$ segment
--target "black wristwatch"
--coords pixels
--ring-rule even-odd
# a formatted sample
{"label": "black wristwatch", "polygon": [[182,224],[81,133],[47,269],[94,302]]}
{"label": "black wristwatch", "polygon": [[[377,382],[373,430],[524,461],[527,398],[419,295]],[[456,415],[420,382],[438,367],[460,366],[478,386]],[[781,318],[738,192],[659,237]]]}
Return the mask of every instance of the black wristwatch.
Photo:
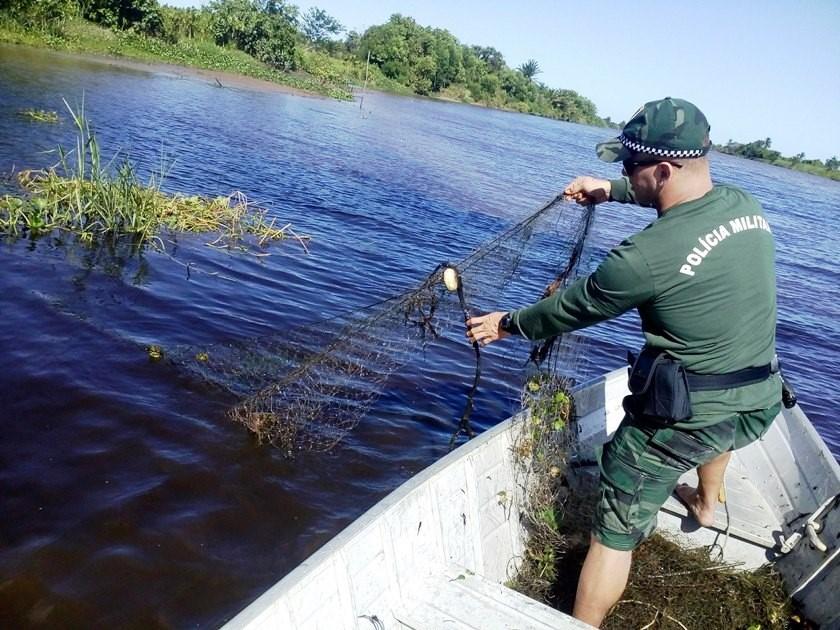
{"label": "black wristwatch", "polygon": [[499,326],[501,330],[510,334],[515,335],[519,335],[520,333],[518,328],[513,321],[510,311],[504,315],[500,321]]}

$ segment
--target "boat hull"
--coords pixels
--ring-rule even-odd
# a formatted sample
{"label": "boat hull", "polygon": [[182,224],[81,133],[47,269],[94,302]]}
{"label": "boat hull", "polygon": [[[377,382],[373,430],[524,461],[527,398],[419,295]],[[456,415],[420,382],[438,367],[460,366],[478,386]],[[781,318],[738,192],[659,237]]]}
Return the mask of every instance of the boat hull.
{"label": "boat hull", "polygon": [[[517,415],[461,446],[395,490],[232,619],[225,628],[351,629],[432,628],[442,619],[461,628],[488,628],[518,607],[526,613],[515,625],[522,628],[584,628],[584,624],[523,597],[502,586],[515,576],[525,544],[525,533],[519,516],[524,486],[512,449],[523,418]],[[799,407],[782,411],[766,437],[735,454],[727,476],[729,512],[721,508],[715,528],[693,528],[681,504],[672,498],[660,511],[659,525],[688,546],[715,545],[723,548],[723,560],[755,567],[769,561],[777,563],[787,583],[814,620],[824,624],[838,624],[837,608],[825,595],[840,588],[840,573],[836,562],[840,512],[829,509],[820,521],[827,550],[819,551],[805,537],[787,554],[780,553],[781,544],[802,529],[807,517],[840,492],[840,468]],[[625,369],[608,374],[575,390],[583,459],[610,436],[622,419],[621,399],[627,394]],[[477,597],[487,614],[471,620],[468,602]],[[494,600],[502,607],[495,615],[490,607]]]}

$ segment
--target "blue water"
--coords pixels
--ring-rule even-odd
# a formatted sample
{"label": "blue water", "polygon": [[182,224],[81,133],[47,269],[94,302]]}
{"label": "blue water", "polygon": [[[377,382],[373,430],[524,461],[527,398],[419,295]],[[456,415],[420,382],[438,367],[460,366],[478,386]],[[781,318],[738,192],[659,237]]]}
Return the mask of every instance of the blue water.
{"label": "blue water", "polygon": [[[615,177],[616,167],[597,162],[592,149],[609,131],[467,106],[371,94],[360,104],[242,89],[220,89],[209,82],[169,72],[130,70],[23,48],[0,47],[0,173],[54,164],[57,144],[71,145],[75,136],[61,100],[84,104],[107,157],[121,150],[147,175],[166,162],[165,190],[210,196],[240,190],[310,238],[308,254],[292,240],[274,246],[261,258],[209,247],[206,235],[168,237],[165,253],[90,252],[56,239],[7,243],[0,248],[0,355],[5,363],[0,378],[0,620],[35,623],[38,615],[53,625],[172,627],[213,626],[227,619],[398,484],[444,454],[472,374],[470,347],[451,344],[425,354],[394,377],[389,404],[377,406],[332,454],[303,454],[291,462],[224,418],[231,397],[167,365],[148,362],[144,344],[196,347],[259,338],[343,312],[413,287],[442,260],[456,260],[544,203],[578,173]],[[840,183],[721,155],[711,156],[714,179],[739,185],[761,199],[777,239],[779,302],[778,349],[806,412],[835,455],[840,454],[840,432],[832,418],[840,400],[835,386],[839,358],[836,239],[840,222]],[[523,347],[511,346],[489,353],[473,419],[480,431],[515,411]],[[582,332],[586,352],[575,374],[582,379],[622,365],[625,349],[641,344],[637,318],[632,314]],[[583,262],[590,268],[615,244],[653,219],[650,211],[611,203],[599,209]],[[545,274],[524,273],[507,304],[480,297],[476,310],[518,307],[546,283]],[[59,125],[32,124],[15,115],[24,106],[56,110],[63,115]]]}

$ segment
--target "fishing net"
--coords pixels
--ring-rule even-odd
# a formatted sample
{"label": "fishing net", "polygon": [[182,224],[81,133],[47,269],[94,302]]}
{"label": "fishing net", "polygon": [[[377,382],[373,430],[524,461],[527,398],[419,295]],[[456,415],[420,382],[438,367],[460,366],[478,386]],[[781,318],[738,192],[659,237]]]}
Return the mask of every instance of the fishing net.
{"label": "fishing net", "polygon": [[[329,451],[359,422],[381,394],[389,377],[437,340],[457,337],[463,346],[464,321],[472,304],[496,305],[506,286],[519,276],[522,261],[534,245],[548,250],[552,259],[559,261],[555,269],[543,269],[547,285],[544,296],[566,285],[577,274],[584,242],[592,223],[593,208],[564,203],[559,195],[513,226],[489,240],[460,261],[438,265],[413,288],[341,316],[284,331],[277,335],[200,349],[179,349],[168,356],[204,379],[220,385],[241,399],[229,412],[231,418],[247,427],[262,442],[267,442],[290,454],[300,450]],[[470,415],[481,369],[481,350],[474,344],[475,371],[471,388],[466,395],[463,412],[452,437],[452,445],[459,436],[471,437]],[[551,365],[557,358],[555,338],[534,347],[530,355],[534,365]],[[452,285],[452,274],[458,280]],[[449,291],[444,280],[450,280]]]}

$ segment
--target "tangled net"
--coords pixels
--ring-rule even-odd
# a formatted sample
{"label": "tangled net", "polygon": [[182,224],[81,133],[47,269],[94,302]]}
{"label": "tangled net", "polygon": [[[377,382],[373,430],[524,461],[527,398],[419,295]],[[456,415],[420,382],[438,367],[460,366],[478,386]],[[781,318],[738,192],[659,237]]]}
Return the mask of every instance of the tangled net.
{"label": "tangled net", "polygon": [[[443,337],[455,326],[461,327],[475,299],[494,304],[502,290],[517,274],[524,255],[536,241],[555,252],[571,251],[568,257],[558,256],[561,261],[546,294],[563,286],[573,277],[580,261],[583,243],[592,223],[594,208],[562,203],[559,195],[520,222],[493,238],[461,261],[439,265],[414,288],[338,318],[318,322],[271,336],[203,350],[187,349],[175,354],[175,360],[205,379],[220,384],[242,399],[229,412],[230,418],[246,426],[262,442],[270,443],[289,454],[299,451],[329,451],[360,421],[380,395],[389,377],[434,341]],[[459,426],[452,439],[452,444],[459,435],[473,436],[468,421],[480,373],[480,351],[475,345],[476,373]],[[454,268],[460,279],[457,299],[444,285],[444,272]],[[534,348],[531,358],[539,364],[550,357],[555,341]]]}

